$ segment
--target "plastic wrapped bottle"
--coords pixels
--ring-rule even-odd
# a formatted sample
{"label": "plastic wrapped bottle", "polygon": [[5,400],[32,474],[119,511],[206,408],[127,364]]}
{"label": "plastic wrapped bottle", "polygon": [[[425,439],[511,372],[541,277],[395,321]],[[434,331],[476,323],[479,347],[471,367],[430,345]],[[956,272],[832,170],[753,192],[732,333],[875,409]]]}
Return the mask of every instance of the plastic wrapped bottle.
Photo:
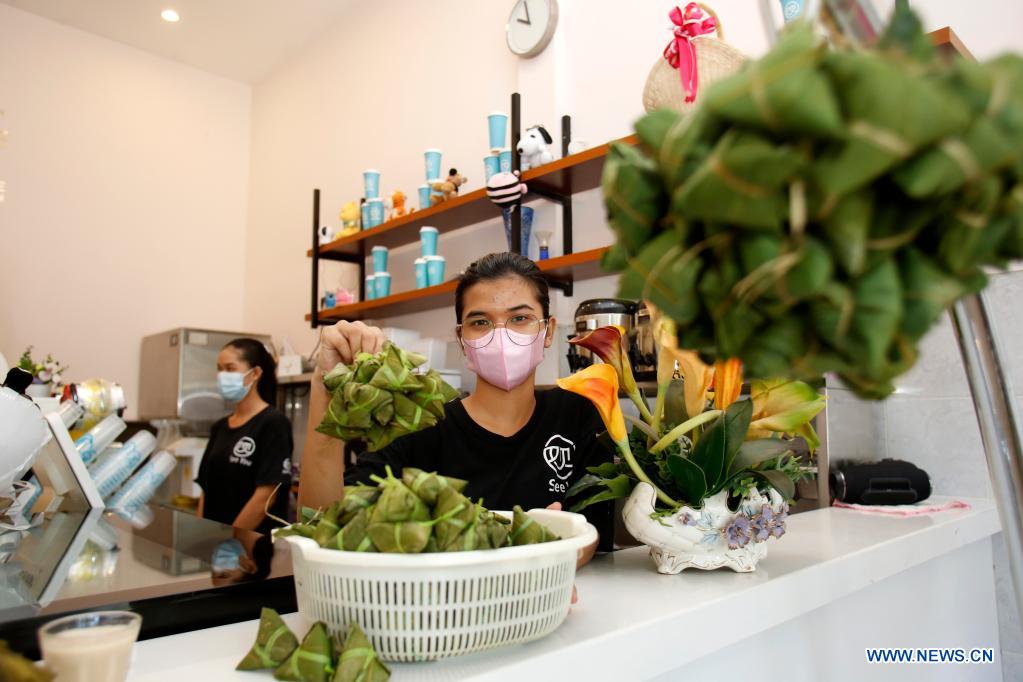
{"label": "plastic wrapped bottle", "polygon": [[126,483],[120,489],[107,506],[116,512],[131,515],[151,500],[159,487],[170,475],[177,466],[177,457],[166,451],[161,451],[156,454]]}
{"label": "plastic wrapped bottle", "polygon": [[66,400],[60,403],[57,412],[66,428],[70,431],[74,426],[84,415],[84,408],[73,401]]}
{"label": "plastic wrapped bottle", "polygon": [[104,458],[89,470],[101,496],[105,499],[113,493],[134,471],[154,449],[156,444],[156,437],[148,431],[139,431],[122,446],[119,450]]}
{"label": "plastic wrapped bottle", "polygon": [[97,455],[109,446],[119,434],[125,430],[126,424],[121,418],[115,415],[109,415],[90,430],[75,441],[75,445],[83,461],[88,464],[95,460]]}

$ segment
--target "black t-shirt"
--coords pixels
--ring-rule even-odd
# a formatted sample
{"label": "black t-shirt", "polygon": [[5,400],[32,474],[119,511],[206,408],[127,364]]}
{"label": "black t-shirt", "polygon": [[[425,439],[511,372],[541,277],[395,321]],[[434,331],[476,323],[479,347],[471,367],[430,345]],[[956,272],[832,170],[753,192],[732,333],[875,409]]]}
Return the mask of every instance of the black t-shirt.
{"label": "black t-shirt", "polygon": [[[252,496],[257,486],[282,484],[269,511],[277,516],[286,519],[291,477],[291,459],[293,444],[291,424],[284,414],[272,407],[267,407],[238,428],[231,428],[226,417],[213,424],[209,441],[202,458],[196,482],[202,487],[205,494],[204,517],[231,525],[239,513]],[[267,517],[258,530],[265,533],[276,524]]]}
{"label": "black t-shirt", "polygon": [[558,389],[536,392],[536,409],[527,424],[514,435],[506,437],[488,431],[472,420],[459,400],[445,405],[446,417],[435,426],[400,438],[378,452],[361,454],[356,468],[346,472],[346,483],[369,482],[371,473],[383,476],[385,465],[389,465],[397,476],[406,465],[467,480],[466,495],[474,500],[481,498],[489,509],[510,510],[516,503],[526,509],[546,506],[555,501],[564,502],[566,490],[586,472],[586,468],[611,459],[611,453],[595,439],[604,428],[596,409],[583,397]]}

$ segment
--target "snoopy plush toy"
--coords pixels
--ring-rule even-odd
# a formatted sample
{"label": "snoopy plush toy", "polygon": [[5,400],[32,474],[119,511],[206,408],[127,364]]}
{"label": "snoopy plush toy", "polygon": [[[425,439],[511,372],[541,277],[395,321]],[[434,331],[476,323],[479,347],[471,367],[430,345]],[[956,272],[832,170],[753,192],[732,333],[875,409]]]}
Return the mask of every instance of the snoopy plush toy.
{"label": "snoopy plush toy", "polygon": [[517,146],[517,151],[520,156],[520,166],[523,171],[534,168],[553,161],[553,156],[547,145],[552,144],[553,139],[546,129],[540,124],[527,129]]}

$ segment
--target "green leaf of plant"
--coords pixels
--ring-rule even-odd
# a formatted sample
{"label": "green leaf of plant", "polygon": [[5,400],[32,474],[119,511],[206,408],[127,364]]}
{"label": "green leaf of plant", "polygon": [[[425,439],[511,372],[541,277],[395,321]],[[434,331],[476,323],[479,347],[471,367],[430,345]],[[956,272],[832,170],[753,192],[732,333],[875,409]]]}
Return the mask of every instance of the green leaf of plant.
{"label": "green leaf of plant", "polygon": [[723,476],[726,458],[726,440],[725,415],[715,420],[699,439],[693,451],[691,461],[702,470],[707,488],[714,488]]}
{"label": "green leaf of plant", "polygon": [[635,482],[625,474],[621,474],[613,479],[601,480],[600,484],[606,487],[605,489],[573,505],[568,511],[576,512],[596,503],[627,497],[631,492]]}
{"label": "green leaf of plant", "polygon": [[778,491],[785,500],[792,500],[795,495],[795,483],[784,473],[776,469],[770,470],[753,470],[753,473],[763,478]]}
{"label": "green leaf of plant", "polygon": [[792,444],[787,441],[776,438],[768,438],[743,442],[729,468],[729,474],[733,475],[776,457],[789,450]]}
{"label": "green leaf of plant", "polygon": [[667,459],[667,467],[679,488],[683,493],[686,502],[695,507],[701,504],[708,488],[704,471],[693,461],[679,455],[670,455]]}
{"label": "green leaf of plant", "polygon": [[724,416],[726,441],[724,453],[724,459],[722,469],[715,480],[713,485],[717,485],[729,470],[732,462],[745,440],[752,419],[753,409],[753,403],[751,399],[745,399],[733,403],[727,408]]}
{"label": "green leaf of plant", "polygon": [[605,479],[601,476],[590,474],[585,474],[576,481],[565,493],[566,498],[571,498],[576,496],[582,492],[589,489],[603,484]]}
{"label": "green leaf of plant", "polygon": [[617,464],[610,462],[604,462],[597,466],[587,467],[586,471],[599,477],[604,478],[614,478],[619,472],[619,468]]}

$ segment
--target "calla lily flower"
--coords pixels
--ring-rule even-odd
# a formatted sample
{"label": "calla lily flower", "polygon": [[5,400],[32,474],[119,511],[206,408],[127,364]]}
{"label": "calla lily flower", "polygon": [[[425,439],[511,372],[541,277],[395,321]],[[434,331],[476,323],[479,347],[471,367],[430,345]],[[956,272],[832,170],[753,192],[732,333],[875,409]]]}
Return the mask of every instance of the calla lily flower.
{"label": "calla lily flower", "polygon": [[683,381],[683,392],[687,417],[692,418],[700,415],[706,408],[709,397],[708,393],[714,376],[714,368],[703,363],[695,351],[678,349],[675,323],[671,319],[664,316],[656,307],[647,302],[654,337],[658,347],[658,389],[659,395],[657,415],[659,419],[663,401],[663,393],[673,377],[676,361]]}
{"label": "calla lily flower", "polygon": [[571,339],[569,343],[583,347],[597,355],[606,364],[611,366],[615,371],[621,388],[637,406],[644,419],[649,420],[650,416],[649,410],[635,381],[627,351],[624,328],[616,325],[609,325],[592,330],[582,335]]}
{"label": "calla lily flower", "polygon": [[628,440],[624,420],[618,398],[618,377],[613,367],[608,364],[594,364],[568,377],[557,380],[558,386],[567,391],[583,396],[592,402],[597,409],[606,428],[613,441],[617,444]]}
{"label": "calla lily flower", "polygon": [[597,364],[588,367],[566,378],[557,379],[557,384],[562,389],[582,396],[590,400],[598,411],[606,429],[632,471],[638,479],[651,485],[661,500],[672,507],[677,507],[678,503],[659,488],[642,469],[634,457],[630,447],[624,419],[618,399],[618,376],[613,367],[607,364]]}
{"label": "calla lily flower", "polygon": [[714,400],[716,409],[723,410],[736,401],[740,394],[743,381],[741,361],[737,358],[732,358],[725,360],[720,360],[715,363],[714,376]]}
{"label": "calla lily flower", "polygon": [[753,401],[753,415],[747,438],[751,439],[770,437],[775,433],[800,435],[806,440],[812,453],[819,445],[820,441],[810,422],[825,406],[826,400],[809,385],[799,381],[779,379],[772,380],[759,380],[751,383],[751,397]]}

